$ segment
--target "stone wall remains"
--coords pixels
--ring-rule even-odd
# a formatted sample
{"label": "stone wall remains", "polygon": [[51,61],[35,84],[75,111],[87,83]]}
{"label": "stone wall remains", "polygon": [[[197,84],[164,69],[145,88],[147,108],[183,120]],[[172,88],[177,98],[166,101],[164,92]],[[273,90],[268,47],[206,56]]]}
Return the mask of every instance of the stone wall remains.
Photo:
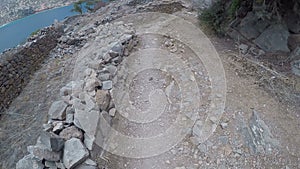
{"label": "stone wall remains", "polygon": [[30,80],[31,75],[36,71],[44,60],[48,55],[52,49],[57,45],[57,40],[62,34],[62,27],[47,27],[40,31],[38,35],[28,40],[26,44],[18,48],[13,49],[4,53],[0,57],[0,112],[8,108],[8,107],[15,97],[16,98],[20,94],[23,88],[27,85]]}

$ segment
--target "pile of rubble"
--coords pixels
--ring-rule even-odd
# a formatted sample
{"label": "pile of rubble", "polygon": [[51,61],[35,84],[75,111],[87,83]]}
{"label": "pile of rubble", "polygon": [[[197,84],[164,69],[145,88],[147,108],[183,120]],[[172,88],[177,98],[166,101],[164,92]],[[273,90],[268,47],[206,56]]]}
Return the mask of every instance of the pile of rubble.
{"label": "pile of rubble", "polygon": [[[137,43],[135,36],[135,31],[128,25],[121,22],[89,27],[94,31],[89,32],[91,40],[86,43],[79,52],[79,56],[76,69],[77,67],[78,72],[74,72],[75,79],[60,89],[61,100],[53,102],[48,112],[49,116],[48,123],[43,125],[44,133],[38,139],[36,145],[27,147],[29,154],[19,161],[16,166],[17,169],[26,169],[30,168],[39,169],[47,168],[52,169],[97,169],[97,163],[90,159],[90,152],[93,148],[94,141],[100,115],[105,114],[110,116],[114,116],[116,112],[114,104],[111,98],[111,91],[113,87],[113,83],[112,78],[117,74],[117,66],[120,64],[124,57],[129,55],[129,53]],[[64,39],[65,43],[72,40]],[[101,47],[104,44],[108,46]]]}

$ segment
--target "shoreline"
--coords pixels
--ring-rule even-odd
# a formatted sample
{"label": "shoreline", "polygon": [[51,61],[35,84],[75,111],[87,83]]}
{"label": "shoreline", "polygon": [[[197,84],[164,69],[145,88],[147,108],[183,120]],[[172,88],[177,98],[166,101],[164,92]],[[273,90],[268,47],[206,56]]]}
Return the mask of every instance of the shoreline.
{"label": "shoreline", "polygon": [[1,25],[0,24],[0,29],[1,29],[11,24],[15,24],[14,23],[24,19],[28,17],[29,17],[42,13],[46,12],[50,10],[53,10],[59,8],[67,7],[71,5],[73,3],[69,3],[71,4],[57,7],[50,8],[37,12],[34,13],[24,17],[17,19],[14,20],[8,23]]}
{"label": "shoreline", "polygon": [[[22,7],[20,6],[10,6],[9,9],[11,9],[13,12],[10,16],[8,11],[5,10],[8,9],[8,7],[0,8],[1,11],[2,9],[2,12],[0,12],[1,19],[0,22],[0,28],[4,27],[4,26],[9,24],[15,21],[32,15],[49,10],[61,7],[68,6],[77,1],[75,0],[67,0],[63,2],[59,1],[56,2],[54,1],[49,4],[49,2],[41,2],[39,1],[37,2],[41,4],[27,4],[27,5]],[[17,12],[27,8],[32,8],[33,11],[34,12],[28,15],[23,15]],[[6,5],[8,5],[7,3]]]}

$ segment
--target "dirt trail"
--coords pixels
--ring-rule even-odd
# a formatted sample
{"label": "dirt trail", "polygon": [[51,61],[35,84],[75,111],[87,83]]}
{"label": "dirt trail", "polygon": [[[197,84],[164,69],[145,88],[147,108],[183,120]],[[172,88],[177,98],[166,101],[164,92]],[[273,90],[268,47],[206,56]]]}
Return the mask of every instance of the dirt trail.
{"label": "dirt trail", "polygon": [[[135,49],[121,64],[118,69],[118,73],[114,80],[114,87],[112,94],[118,112],[108,126],[104,118],[99,121],[98,132],[109,126],[109,131],[105,137],[105,141],[99,142],[100,132],[96,136],[96,144],[91,156],[101,167],[110,169],[127,168],[148,169],[152,168],[159,169],[234,168],[300,168],[300,123],[299,116],[300,108],[293,104],[284,102],[260,86],[257,79],[261,76],[255,72],[251,65],[241,58],[236,50],[232,41],[213,37],[208,38],[200,31],[195,13],[183,10],[172,15],[159,13],[146,13],[122,17],[115,22],[131,23],[136,30],[139,42]],[[57,64],[57,59],[50,59],[34,77],[31,83],[13,103],[2,119],[8,122],[0,124],[1,147],[1,160],[2,166],[12,166],[7,164],[18,160],[26,151],[26,146],[31,144],[38,135],[38,126],[45,122],[49,106],[56,98],[49,93],[58,93],[59,88],[68,80],[63,78],[71,76],[76,58],[71,57],[61,61],[65,66],[64,73],[48,78],[47,84],[42,83],[43,72],[47,71],[49,76],[60,70],[61,64]],[[9,123],[19,119],[18,114],[30,115],[20,123]],[[34,108],[39,102],[41,107]]]}
{"label": "dirt trail", "polygon": [[[194,122],[194,126],[187,127],[191,131],[180,142],[163,153],[166,143],[172,143],[176,137],[171,139],[167,137],[159,141],[152,140],[153,145],[145,143],[143,147],[139,147],[140,142],[136,142],[131,137],[145,138],[150,137],[161,130],[167,132],[163,127],[170,126],[177,122],[163,120],[164,118],[173,119],[169,115],[167,110],[159,116],[158,123],[132,125],[130,120],[138,118],[138,114],[130,115],[130,112],[124,115],[122,111],[130,104],[124,103],[123,109],[119,109],[121,118],[116,118],[113,127],[118,131],[130,137],[131,142],[117,140],[121,136],[115,137],[116,133],[112,134],[108,147],[112,144],[115,149],[106,151],[101,156],[109,162],[100,161],[109,168],[208,168],[295,168],[299,168],[299,128],[299,107],[281,102],[271,94],[258,85],[256,76],[247,76],[250,70],[235,50],[233,42],[228,40],[213,38],[212,41],[216,48],[222,61],[226,75],[227,88],[226,95],[226,107],[216,130],[210,138],[208,132],[205,138],[197,136],[197,122],[203,120],[214,128],[213,118],[209,116],[209,106],[213,103],[211,98],[207,97],[211,91],[206,86],[205,77],[209,75],[205,69],[213,65],[215,70],[219,68],[216,62],[211,65],[206,65],[196,60],[185,60],[184,57],[195,57],[191,45],[186,46],[184,36],[189,36],[175,31],[189,27],[187,23],[170,26],[178,21],[177,19],[164,20],[165,14],[149,14],[141,15],[142,21],[133,16],[122,20],[137,26],[141,45],[137,47],[139,52],[135,53],[122,63],[128,67],[121,67],[119,72],[123,77],[117,79],[127,79],[120,81],[121,85],[129,85],[128,91],[124,88],[116,89],[116,93],[129,92],[129,96],[122,99],[129,102],[134,106],[143,108],[151,106],[159,109],[159,105],[151,105],[151,90],[156,87],[151,81],[156,79],[158,83],[162,80],[167,84],[162,85],[168,87],[170,81],[166,80],[167,76],[148,68],[152,67],[156,60],[167,67],[168,63],[162,60],[167,55],[171,56],[172,60],[177,60],[172,56],[172,52],[176,53],[179,48],[174,50],[177,46],[184,46],[180,63],[188,65],[188,68],[183,68],[174,61],[171,65],[178,69],[178,74],[182,73],[189,78],[188,73],[184,74],[185,70],[192,71],[198,85],[198,90],[202,92],[201,108],[198,109],[199,115]],[[182,17],[197,25],[197,20],[189,14],[178,13],[177,15]],[[263,132],[261,140],[251,133],[255,127],[260,127]],[[188,39],[194,42],[203,41],[205,37],[193,37]],[[179,110],[169,112],[174,116],[184,112]],[[203,71],[202,77],[197,77],[197,68]],[[176,91],[182,94],[184,90],[179,86]],[[155,26],[147,19],[148,15],[156,24]],[[172,51],[166,54],[160,49]],[[172,69],[168,69],[167,74],[170,73],[172,78]],[[165,36],[158,36],[164,34],[164,30],[168,30]],[[168,37],[174,44],[168,44]],[[163,103],[163,96],[157,97]],[[157,22],[157,19],[162,16],[162,21]],[[192,96],[194,101],[198,96]],[[141,158],[148,153],[147,158]],[[156,31],[160,33],[149,34]],[[197,63],[194,68],[192,63]],[[149,155],[156,152],[155,156]],[[147,48],[154,49],[156,50],[147,50]],[[257,114],[253,115],[254,109]],[[202,124],[201,129],[205,130]],[[198,50],[203,48],[198,46]],[[205,55],[205,51],[200,54]],[[179,78],[181,82],[185,80]],[[175,77],[175,81],[179,80]]]}

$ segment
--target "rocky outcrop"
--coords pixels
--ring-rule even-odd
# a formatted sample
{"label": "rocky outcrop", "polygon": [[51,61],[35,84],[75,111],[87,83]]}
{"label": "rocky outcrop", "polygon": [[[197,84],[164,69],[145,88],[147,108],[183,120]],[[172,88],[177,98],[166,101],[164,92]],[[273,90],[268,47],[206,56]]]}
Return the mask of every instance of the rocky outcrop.
{"label": "rocky outcrop", "polygon": [[290,50],[288,47],[288,41],[289,33],[287,28],[282,25],[278,24],[280,25],[273,25],[268,28],[263,32],[261,33],[259,37],[256,38],[253,42],[257,45],[262,49],[267,52],[279,52],[277,51],[286,52],[290,52]]}
{"label": "rocky outcrop", "polygon": [[[280,6],[272,1],[257,1],[247,0],[237,4],[236,15],[225,25],[229,25],[226,33],[234,39],[240,42],[245,43],[252,43],[260,48],[266,52],[273,53],[288,53],[296,48],[294,41],[297,41],[298,34],[300,33],[300,21],[299,23],[300,14],[298,8],[299,2],[280,1]],[[227,1],[223,7],[227,10],[223,11],[232,10],[232,6],[235,1]],[[296,5],[293,7],[292,5]]]}

